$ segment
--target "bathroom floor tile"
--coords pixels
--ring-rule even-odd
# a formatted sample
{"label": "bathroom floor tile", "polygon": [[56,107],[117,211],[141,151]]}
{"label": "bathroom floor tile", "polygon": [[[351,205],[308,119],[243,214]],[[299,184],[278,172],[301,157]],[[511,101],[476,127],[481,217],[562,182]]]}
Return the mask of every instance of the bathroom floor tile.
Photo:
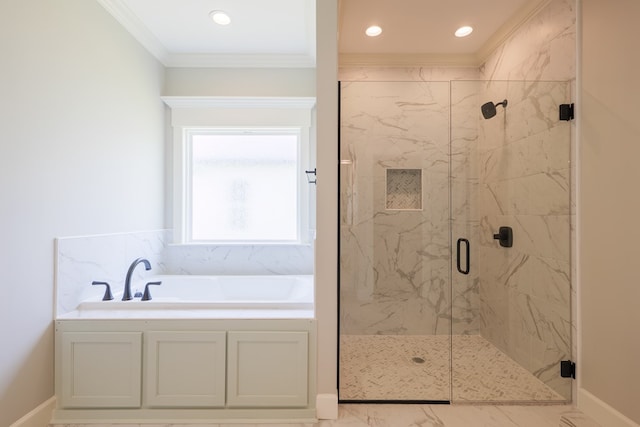
{"label": "bathroom floor tile", "polygon": [[572,411],[573,407],[565,405],[525,406],[451,405],[394,405],[353,404],[339,406],[339,419],[330,421],[320,421],[316,427],[363,427],[367,426],[384,427],[400,427],[409,426],[432,427],[558,427],[563,414]]}
{"label": "bathroom floor tile", "polygon": [[[572,406],[566,405],[507,405],[503,406],[487,405],[467,405],[463,404],[441,405],[369,404],[340,404],[339,409],[339,418],[335,420],[321,420],[314,424],[286,423],[259,423],[255,424],[243,423],[205,424],[127,424],[126,427],[368,427],[406,427],[410,426],[429,427],[559,427],[561,419],[581,417],[581,413]],[[51,427],[98,427],[97,425],[75,424],[52,425]],[[125,427],[123,424],[100,424],[99,427]],[[583,424],[587,426],[597,426],[594,424]]]}

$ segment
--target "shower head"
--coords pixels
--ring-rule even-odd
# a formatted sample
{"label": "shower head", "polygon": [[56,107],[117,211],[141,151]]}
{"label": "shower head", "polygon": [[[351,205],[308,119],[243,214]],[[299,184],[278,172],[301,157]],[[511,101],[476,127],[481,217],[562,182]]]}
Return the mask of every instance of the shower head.
{"label": "shower head", "polygon": [[507,101],[506,99],[501,102],[498,103],[488,102],[482,105],[481,108],[482,114],[485,119],[489,119],[495,116],[497,112],[495,108],[499,105],[502,105],[505,109],[507,105]]}

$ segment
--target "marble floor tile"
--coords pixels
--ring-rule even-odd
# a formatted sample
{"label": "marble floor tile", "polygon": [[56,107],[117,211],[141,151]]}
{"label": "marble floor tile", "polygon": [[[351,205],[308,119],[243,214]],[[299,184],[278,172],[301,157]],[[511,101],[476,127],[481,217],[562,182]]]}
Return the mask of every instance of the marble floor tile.
{"label": "marble floor tile", "polygon": [[[261,423],[255,424],[235,424],[231,423],[215,424],[127,424],[126,427],[369,427],[489,427],[557,427],[563,425],[581,427],[596,427],[596,424],[560,424],[561,419],[583,420],[585,418],[574,407],[566,405],[529,406],[513,405],[500,406],[486,405],[425,405],[381,404],[340,404],[339,409],[339,418],[335,420],[321,420],[314,424]],[[54,427],[97,427],[97,425],[73,424],[54,425]],[[100,424],[100,427],[125,427],[123,424]]]}
{"label": "marble floor tile", "polygon": [[384,427],[403,427],[407,426],[432,427],[558,427],[563,414],[574,410],[572,406],[562,405],[532,406],[518,406],[514,405],[500,406],[476,405],[404,405],[344,404],[339,406],[339,420],[323,421],[318,422],[317,427],[363,427],[367,426]]}
{"label": "marble floor tile", "polygon": [[[479,335],[459,335],[451,337],[444,335],[387,336],[383,335],[343,335],[341,339],[340,356],[340,400],[450,400],[454,402],[563,402],[566,400]],[[454,351],[450,351],[452,344]]]}

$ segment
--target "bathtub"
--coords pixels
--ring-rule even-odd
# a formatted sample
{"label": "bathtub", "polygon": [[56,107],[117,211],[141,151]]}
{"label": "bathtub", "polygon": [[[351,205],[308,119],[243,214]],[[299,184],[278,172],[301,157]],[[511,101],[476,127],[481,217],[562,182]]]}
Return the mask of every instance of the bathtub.
{"label": "bathtub", "polygon": [[309,275],[215,276],[181,275],[155,275],[132,283],[132,293],[143,292],[146,282],[162,281],[161,285],[149,286],[152,299],[144,302],[139,297],[129,301],[121,301],[122,292],[114,292],[114,299],[110,301],[103,301],[98,298],[81,302],[75,311],[61,317],[68,318],[174,318],[178,317],[235,318],[308,318],[313,316],[314,301],[313,276]]}
{"label": "bathtub", "polygon": [[[121,301],[123,285],[115,286],[113,301],[101,301],[102,293],[94,299],[81,302],[73,311],[59,315],[55,322],[55,361],[56,407],[53,414],[53,424],[100,424],[106,419],[128,424],[166,424],[168,418],[177,424],[198,424],[206,420],[215,424],[267,420],[312,423],[316,415],[317,332],[314,308],[313,277],[296,275],[248,276],[143,275],[141,279],[132,281],[131,292],[143,292],[146,282],[161,281],[160,286],[150,286],[152,300]],[[274,377],[279,383],[274,387]]]}

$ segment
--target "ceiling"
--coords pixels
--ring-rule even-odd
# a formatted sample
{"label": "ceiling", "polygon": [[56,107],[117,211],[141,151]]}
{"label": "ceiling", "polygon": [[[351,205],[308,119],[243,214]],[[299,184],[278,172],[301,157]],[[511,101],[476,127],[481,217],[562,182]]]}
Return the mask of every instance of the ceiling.
{"label": "ceiling", "polygon": [[[167,67],[315,67],[315,2],[320,0],[96,0],[106,9],[148,50]],[[478,65],[498,44],[548,0],[339,0],[339,47],[341,64],[375,64],[424,63],[460,65]],[[212,10],[225,10],[233,21],[227,26],[215,25],[208,16]],[[472,25],[475,30],[469,37],[460,39],[453,36],[453,32],[461,25]],[[373,23],[383,27],[383,34],[373,38],[364,35],[364,30]]]}

